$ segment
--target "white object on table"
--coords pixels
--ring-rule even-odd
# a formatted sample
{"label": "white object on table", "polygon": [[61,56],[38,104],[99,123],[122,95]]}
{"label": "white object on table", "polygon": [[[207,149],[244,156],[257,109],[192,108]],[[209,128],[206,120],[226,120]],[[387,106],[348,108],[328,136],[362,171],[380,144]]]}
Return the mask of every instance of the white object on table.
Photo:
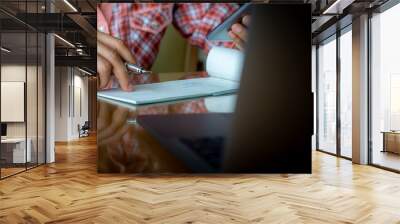
{"label": "white object on table", "polygon": [[[31,162],[31,155],[32,157],[31,150],[32,142],[30,138],[27,138],[25,143],[25,138],[4,138],[6,139],[1,139],[1,144],[14,144],[15,146],[13,149],[13,163],[20,163]],[[26,152],[25,150],[25,145],[27,142]]]}
{"label": "white object on table", "polygon": [[238,90],[243,61],[243,53],[237,50],[219,47],[214,47],[209,53],[206,66],[209,77],[205,78],[198,78],[182,80],[178,80],[165,82],[139,85],[135,86],[135,90],[132,92],[128,92],[118,89],[107,90],[98,92],[97,95],[104,98],[123,102],[131,104],[144,104],[155,103],[192,98],[220,95],[234,93]]}
{"label": "white object on table", "polygon": [[233,49],[221,47],[213,47],[208,54],[206,62],[206,70],[209,75],[213,77],[218,78],[239,82],[241,77],[244,59],[244,55],[241,51]]}

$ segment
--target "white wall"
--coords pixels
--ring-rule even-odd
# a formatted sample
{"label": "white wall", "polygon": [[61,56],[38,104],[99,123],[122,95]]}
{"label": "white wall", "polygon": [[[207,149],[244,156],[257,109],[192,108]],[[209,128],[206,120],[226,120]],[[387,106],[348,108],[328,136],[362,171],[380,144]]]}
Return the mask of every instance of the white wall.
{"label": "white wall", "polygon": [[69,98],[68,94],[69,82],[68,75],[65,75],[69,72],[67,67],[56,67],[55,70],[55,114],[55,141],[68,141],[68,121],[67,117],[69,116],[68,111],[69,106],[68,102]]}
{"label": "white wall", "polygon": [[56,76],[55,107],[55,141],[68,141],[76,139],[79,137],[78,128],[78,124],[83,125],[88,119],[88,78],[83,76],[83,73],[74,68],[68,67],[56,67]]}
{"label": "white wall", "polygon": [[[83,125],[85,121],[88,121],[88,79],[87,77],[83,77],[81,72],[79,70],[75,70],[74,81],[73,86],[74,84],[74,95],[73,97],[75,101],[75,105],[73,109],[74,110],[73,114],[72,127],[74,127],[72,130],[72,134],[74,137],[78,137],[78,129],[76,128],[78,124]],[[78,75],[76,74],[78,71]]]}

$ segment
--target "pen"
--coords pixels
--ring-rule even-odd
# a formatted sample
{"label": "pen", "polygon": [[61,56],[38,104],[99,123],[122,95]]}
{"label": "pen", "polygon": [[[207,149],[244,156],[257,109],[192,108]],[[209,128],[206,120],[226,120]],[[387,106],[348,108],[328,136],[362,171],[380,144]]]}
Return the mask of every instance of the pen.
{"label": "pen", "polygon": [[151,73],[151,71],[146,70],[134,64],[129,63],[125,63],[126,67],[128,71],[131,71],[136,74],[143,75],[150,75]]}
{"label": "pen", "polygon": [[129,124],[137,124],[137,122],[136,118],[134,119],[128,119],[127,122]]}

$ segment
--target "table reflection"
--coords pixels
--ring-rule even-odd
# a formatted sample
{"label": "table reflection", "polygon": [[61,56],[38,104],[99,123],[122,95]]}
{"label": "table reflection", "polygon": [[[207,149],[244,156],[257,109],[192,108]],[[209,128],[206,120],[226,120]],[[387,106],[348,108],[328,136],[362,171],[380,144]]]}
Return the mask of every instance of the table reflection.
{"label": "table reflection", "polygon": [[[224,112],[233,112],[236,98],[236,95],[223,95],[225,96],[201,98],[183,101],[177,101],[159,104],[140,106],[131,105],[115,101],[98,98],[97,144],[98,146],[98,171],[102,173],[175,173],[179,172],[186,173],[190,172],[185,165],[167,150],[162,147],[150,134],[134,121],[138,115],[153,114],[174,114],[197,113]],[[193,78],[204,77],[204,73],[182,74],[181,78]],[[158,82],[166,79],[159,75],[153,75],[153,77],[147,79],[147,83],[152,82]]]}

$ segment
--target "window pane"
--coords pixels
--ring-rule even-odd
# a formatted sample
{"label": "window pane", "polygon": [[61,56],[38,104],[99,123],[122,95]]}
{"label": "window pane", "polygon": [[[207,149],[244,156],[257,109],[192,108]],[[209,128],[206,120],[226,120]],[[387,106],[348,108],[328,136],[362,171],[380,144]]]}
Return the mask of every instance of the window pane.
{"label": "window pane", "polygon": [[399,4],[382,13],[374,15],[372,19],[372,70],[371,85],[372,97],[371,101],[372,109],[371,113],[372,119],[372,163],[387,167],[394,169],[400,170],[400,107],[400,65],[399,61],[400,43],[400,28],[399,24],[400,18],[400,4]]}
{"label": "window pane", "polygon": [[319,110],[318,115],[318,148],[327,152],[336,153],[336,41],[334,37],[333,40],[325,44],[319,46],[318,51],[318,104]]}
{"label": "window pane", "polygon": [[352,158],[352,34],[351,30],[341,35],[340,40],[340,70],[341,68],[340,77],[340,110],[341,132],[341,155],[347,157]]}

